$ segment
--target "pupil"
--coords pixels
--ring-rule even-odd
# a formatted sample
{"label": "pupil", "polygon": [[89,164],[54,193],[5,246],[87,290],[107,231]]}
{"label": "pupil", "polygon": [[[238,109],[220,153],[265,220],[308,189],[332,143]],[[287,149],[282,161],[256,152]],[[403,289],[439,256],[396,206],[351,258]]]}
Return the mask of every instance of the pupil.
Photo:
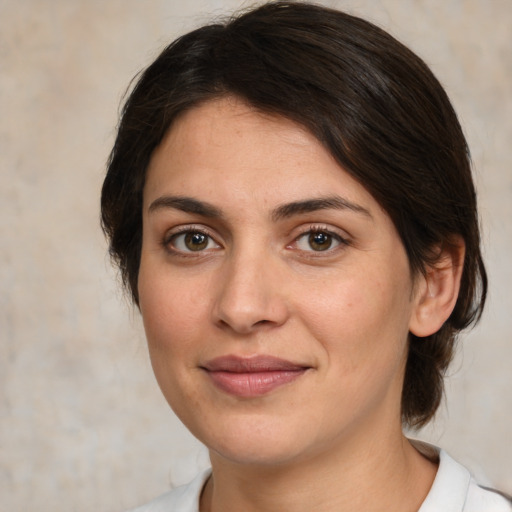
{"label": "pupil", "polygon": [[190,233],[185,236],[185,241],[187,248],[193,251],[203,250],[207,245],[208,241],[207,236],[201,233]]}
{"label": "pupil", "polygon": [[332,241],[330,235],[323,233],[314,233],[310,235],[310,245],[314,250],[321,251],[329,249]]}

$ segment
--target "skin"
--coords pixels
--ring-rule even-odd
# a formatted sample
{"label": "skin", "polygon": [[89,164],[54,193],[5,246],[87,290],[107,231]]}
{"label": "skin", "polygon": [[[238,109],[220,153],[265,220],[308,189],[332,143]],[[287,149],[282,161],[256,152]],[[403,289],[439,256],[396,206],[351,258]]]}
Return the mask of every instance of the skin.
{"label": "skin", "polygon": [[[405,250],[390,218],[363,186],[350,177],[311,134],[287,119],[261,114],[237,99],[228,97],[203,104],[182,115],[153,154],[144,190],[142,251],[138,286],[140,302],[154,372],[167,401],[186,426],[210,449],[213,473],[202,494],[201,511],[273,511],[418,510],[435,477],[436,465],[419,454],[402,434],[400,402],[409,331],[424,335],[440,326],[453,305],[458,275],[449,263],[439,272],[432,270],[424,277],[411,275]],[[203,365],[219,356],[253,357],[264,353],[307,367],[300,377],[259,397],[237,397],[216,387]],[[291,205],[310,201],[302,210]],[[330,202],[310,203],[328,197]]]}

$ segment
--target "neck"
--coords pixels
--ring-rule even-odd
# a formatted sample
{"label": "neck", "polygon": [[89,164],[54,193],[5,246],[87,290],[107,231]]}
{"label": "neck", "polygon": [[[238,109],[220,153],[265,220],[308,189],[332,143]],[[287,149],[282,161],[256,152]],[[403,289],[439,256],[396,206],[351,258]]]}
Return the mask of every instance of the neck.
{"label": "neck", "polygon": [[346,512],[356,510],[368,512],[380,512],[392,510],[396,512],[416,512],[428,493],[436,473],[436,465],[426,459],[412,446],[400,430],[395,436],[377,435],[358,432],[358,439],[345,440],[339,450],[329,450],[299,461],[293,461],[280,465],[245,465],[226,460],[215,454],[211,454],[213,476],[206,485],[201,501],[201,512],[224,512],[240,510],[247,512],[283,512],[291,510],[302,512],[317,510],[324,512]]}

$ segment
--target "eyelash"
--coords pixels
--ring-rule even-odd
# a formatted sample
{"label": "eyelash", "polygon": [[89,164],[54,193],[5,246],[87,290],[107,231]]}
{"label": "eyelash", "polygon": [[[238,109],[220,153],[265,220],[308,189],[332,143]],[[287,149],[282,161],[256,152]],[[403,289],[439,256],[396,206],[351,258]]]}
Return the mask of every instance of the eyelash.
{"label": "eyelash", "polygon": [[335,251],[343,249],[343,247],[350,245],[350,241],[346,238],[341,236],[340,234],[325,226],[319,225],[312,225],[309,226],[293,240],[293,245],[297,245],[300,240],[309,237],[319,234],[325,234],[338,244],[333,247],[330,245],[325,250],[303,249],[297,249],[307,254],[308,252],[310,257],[321,257],[323,254],[328,255],[332,255]]}
{"label": "eyelash", "polygon": [[212,241],[218,248],[220,246],[213,236],[202,226],[185,225],[177,228],[168,233],[166,233],[162,241],[162,245],[166,251],[181,257],[192,257],[197,253],[204,253],[205,249],[196,251],[179,249],[173,245],[178,237],[185,235],[203,235],[208,239],[207,244],[209,245]]}
{"label": "eyelash", "polygon": [[[216,246],[215,249],[222,247],[209,232],[203,226],[186,225],[177,228],[166,234],[162,241],[162,245],[166,251],[181,257],[192,257],[203,254],[209,250],[208,245],[213,242]],[[320,257],[323,255],[330,255],[346,246],[350,245],[350,241],[328,227],[320,225],[309,225],[299,235],[295,237],[292,243],[285,247],[289,249],[296,249],[302,253],[309,253],[308,257]],[[177,248],[174,244],[179,237],[187,234],[192,235],[201,235],[207,238],[207,246],[196,251],[192,250],[186,250]],[[298,242],[307,237],[313,236],[319,234],[324,234],[331,238],[329,239],[337,244],[332,248],[332,243],[325,249],[314,250],[313,248],[305,249],[301,249],[297,247]]]}

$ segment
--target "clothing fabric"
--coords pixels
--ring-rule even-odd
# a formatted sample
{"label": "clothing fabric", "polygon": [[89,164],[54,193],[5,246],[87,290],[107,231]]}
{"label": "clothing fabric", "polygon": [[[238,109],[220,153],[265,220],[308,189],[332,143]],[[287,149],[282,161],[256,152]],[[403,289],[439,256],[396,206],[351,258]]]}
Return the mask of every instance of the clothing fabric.
{"label": "clothing fabric", "polygon": [[468,470],[452,458],[443,450],[439,450],[439,468],[432,486],[427,496],[418,512],[512,512],[512,503],[498,492],[479,486]]}
{"label": "clothing fabric", "polygon": [[[418,512],[512,512],[512,503],[498,492],[479,486],[466,468],[450,457],[445,451],[436,449],[439,456],[439,467],[434,482],[430,491]],[[199,512],[199,499],[202,489],[210,474],[210,469],[198,475],[191,483],[178,487],[147,504],[132,510],[131,512]]]}

